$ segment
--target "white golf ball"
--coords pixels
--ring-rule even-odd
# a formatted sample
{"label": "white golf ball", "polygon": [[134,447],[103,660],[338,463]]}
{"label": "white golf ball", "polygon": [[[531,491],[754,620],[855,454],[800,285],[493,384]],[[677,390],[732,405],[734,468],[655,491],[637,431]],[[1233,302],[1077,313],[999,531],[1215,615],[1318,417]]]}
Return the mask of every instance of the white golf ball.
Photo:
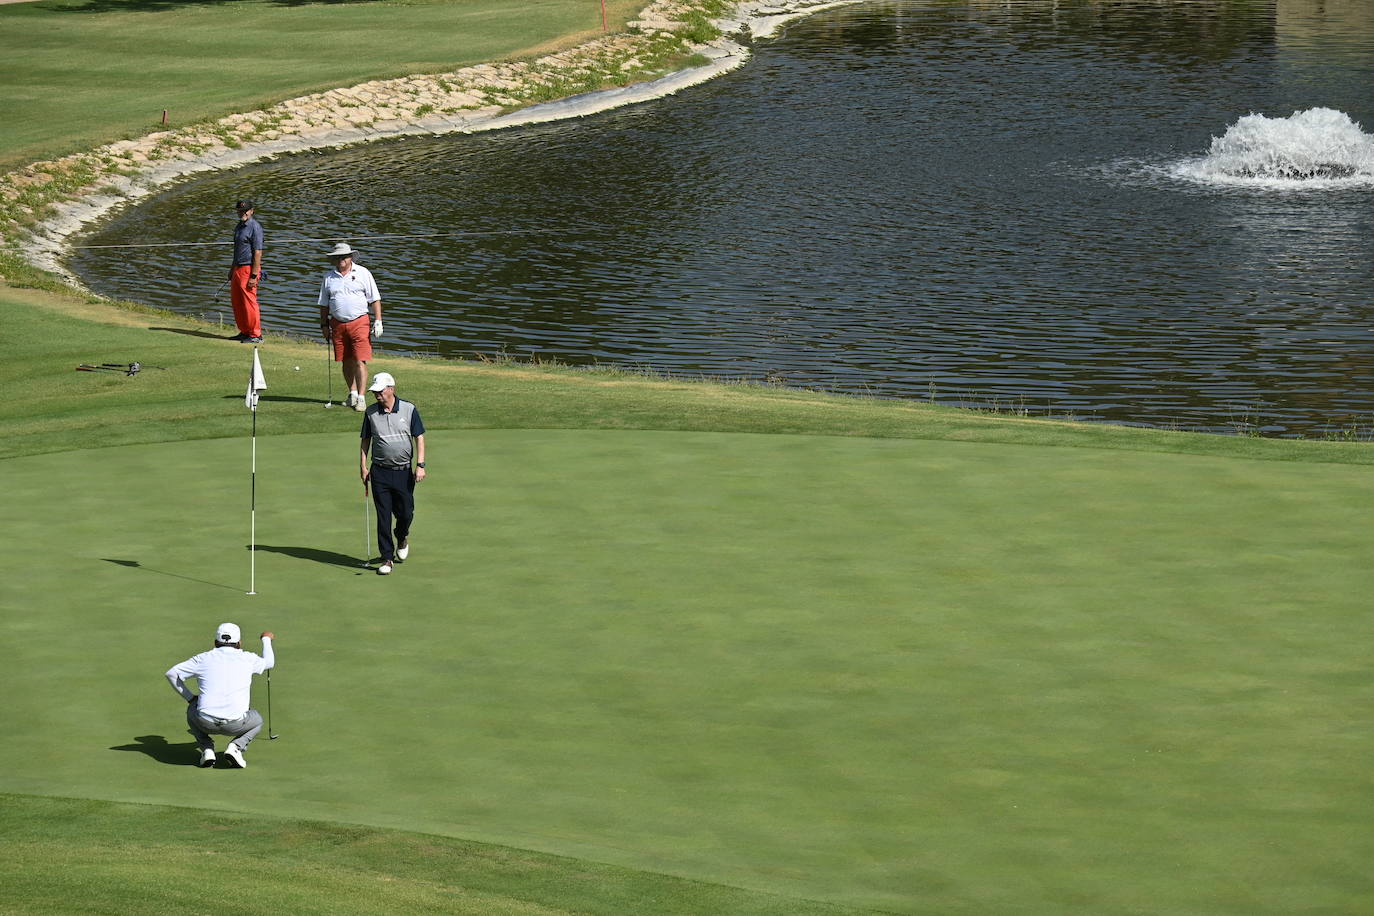
{"label": "white golf ball", "polygon": [[299,366],[295,366],[294,369],[296,371],[300,371],[300,367]]}

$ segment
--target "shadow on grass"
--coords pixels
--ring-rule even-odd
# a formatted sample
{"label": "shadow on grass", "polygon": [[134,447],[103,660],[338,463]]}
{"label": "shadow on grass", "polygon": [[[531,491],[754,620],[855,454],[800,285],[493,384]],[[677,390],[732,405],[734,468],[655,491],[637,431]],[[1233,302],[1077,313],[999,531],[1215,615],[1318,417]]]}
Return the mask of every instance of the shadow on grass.
{"label": "shadow on grass", "polygon": [[109,558],[101,558],[106,562],[132,569],[137,569],[208,585],[215,587],[239,591],[240,589],[231,586],[165,571],[145,566],[136,560],[124,560]]}
{"label": "shadow on grass", "polygon": [[259,544],[255,548],[260,551],[266,551],[306,560],[353,569],[361,568],[361,561],[357,557],[315,548],[286,546],[274,546]]}
{"label": "shadow on grass", "polygon": [[117,745],[108,749],[115,751],[129,751],[142,753],[160,763],[170,765],[196,766],[199,758],[195,741],[189,741],[178,744],[171,744],[164,736],[158,735],[135,736],[133,744]]}
{"label": "shadow on grass", "polygon": [[[318,404],[318,398],[309,398],[289,396],[268,395],[263,394],[258,396],[260,401],[291,402],[313,404]],[[240,394],[234,395],[224,395],[224,399],[238,400],[240,401],[244,400],[244,395]]]}
{"label": "shadow on grass", "polygon": [[150,326],[147,330],[168,332],[207,339],[218,340],[234,341],[234,336],[224,334],[192,329],[158,326]]}

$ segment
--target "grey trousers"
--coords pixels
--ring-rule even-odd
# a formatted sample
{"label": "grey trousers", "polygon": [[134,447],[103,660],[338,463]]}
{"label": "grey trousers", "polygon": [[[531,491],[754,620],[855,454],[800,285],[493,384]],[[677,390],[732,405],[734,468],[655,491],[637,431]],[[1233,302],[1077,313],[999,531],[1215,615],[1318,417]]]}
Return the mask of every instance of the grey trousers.
{"label": "grey trousers", "polygon": [[188,704],[186,718],[191,731],[201,749],[214,750],[214,742],[210,734],[232,736],[231,744],[236,744],[240,751],[246,750],[247,746],[257,735],[263,726],[263,717],[255,710],[250,708],[243,716],[237,719],[226,719],[200,714],[198,702]]}

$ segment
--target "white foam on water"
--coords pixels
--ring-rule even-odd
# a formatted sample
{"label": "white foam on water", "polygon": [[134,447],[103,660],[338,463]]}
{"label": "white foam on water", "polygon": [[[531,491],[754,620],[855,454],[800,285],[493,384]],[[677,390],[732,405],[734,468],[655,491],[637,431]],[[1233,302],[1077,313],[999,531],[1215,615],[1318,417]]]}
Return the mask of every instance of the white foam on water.
{"label": "white foam on water", "polygon": [[1207,155],[1174,162],[1167,170],[1172,177],[1203,185],[1285,190],[1308,189],[1344,189],[1374,186],[1374,136],[1363,132],[1360,125],[1343,112],[1320,107],[1293,113],[1289,118],[1270,118],[1258,113],[1239,118],[1221,138],[1214,137]]}

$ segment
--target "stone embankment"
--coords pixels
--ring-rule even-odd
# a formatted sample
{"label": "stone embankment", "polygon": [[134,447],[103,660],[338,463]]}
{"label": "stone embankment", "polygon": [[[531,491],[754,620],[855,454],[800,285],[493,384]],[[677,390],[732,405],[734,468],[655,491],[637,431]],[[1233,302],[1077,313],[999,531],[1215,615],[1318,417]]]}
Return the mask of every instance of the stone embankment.
{"label": "stone embankment", "polygon": [[[287,153],[354,144],[389,137],[471,132],[578,116],[667,95],[740,66],[749,55],[741,40],[771,36],[782,23],[809,13],[857,0],[746,0],[721,17],[709,19],[707,0],[654,0],[623,33],[608,35],[536,60],[476,65],[445,73],[372,81],[288,100],[269,107],[183,128],[116,142],[89,152],[40,163],[0,176],[0,245],[22,244],[25,261],[76,282],[61,266],[68,239],[87,222],[143,197],[171,181],[200,171],[229,168]],[[694,65],[670,73],[684,59]]]}

